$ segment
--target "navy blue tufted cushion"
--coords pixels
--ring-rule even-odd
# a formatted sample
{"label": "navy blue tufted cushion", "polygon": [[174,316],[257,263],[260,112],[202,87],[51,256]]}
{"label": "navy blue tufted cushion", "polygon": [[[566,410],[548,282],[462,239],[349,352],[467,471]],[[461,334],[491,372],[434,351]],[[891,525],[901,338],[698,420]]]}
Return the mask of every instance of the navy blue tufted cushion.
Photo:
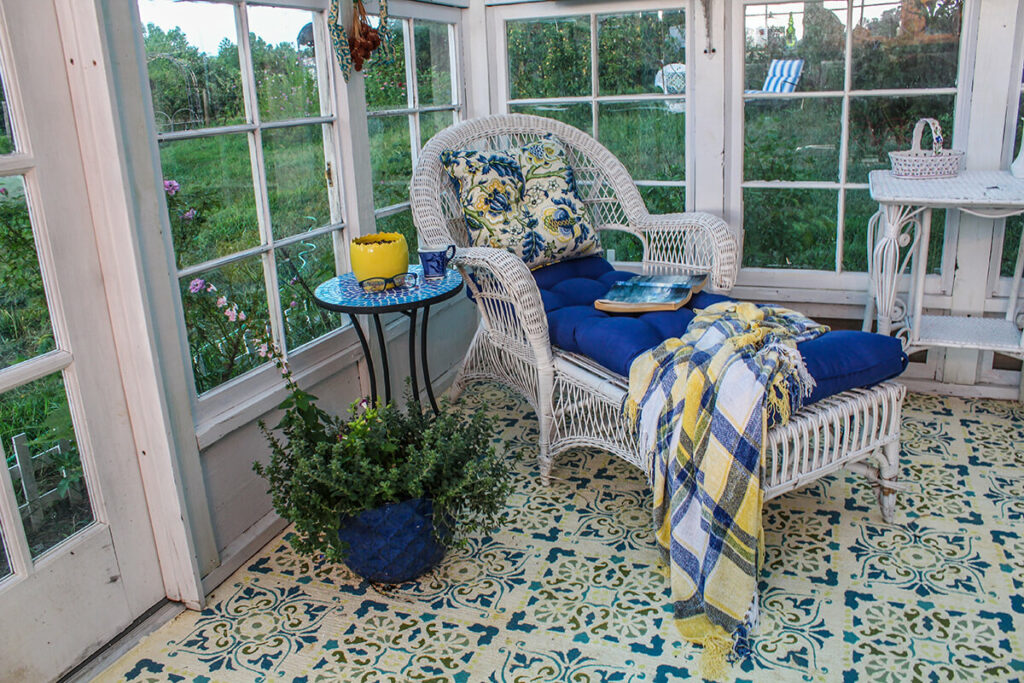
{"label": "navy blue tufted cushion", "polygon": [[[540,290],[548,322],[552,344],[564,350],[587,356],[613,372],[628,376],[629,366],[636,357],[668,338],[681,336],[694,316],[693,309],[700,309],[730,297],[706,292],[697,293],[688,305],[676,311],[633,314],[606,313],[593,308],[593,300],[603,297],[613,283],[631,278],[633,273],[617,271],[601,256],[555,263],[532,272]],[[798,346],[810,373],[818,383],[808,403],[852,388],[869,386],[900,374],[906,367],[907,359],[897,338],[856,331],[833,331]]]}

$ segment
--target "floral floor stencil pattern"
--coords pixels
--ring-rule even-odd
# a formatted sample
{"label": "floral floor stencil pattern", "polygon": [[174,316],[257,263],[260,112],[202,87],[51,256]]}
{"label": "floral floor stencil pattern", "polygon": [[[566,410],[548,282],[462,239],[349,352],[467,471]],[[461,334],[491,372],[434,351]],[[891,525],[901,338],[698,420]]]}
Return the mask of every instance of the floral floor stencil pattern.
{"label": "floral floor stencil pattern", "polygon": [[[468,403],[496,411],[506,452],[523,451],[502,529],[453,551],[433,573],[397,587],[371,586],[341,566],[317,564],[292,552],[286,531],[213,592],[204,611],[183,613],[141,642],[100,676],[100,681],[185,682],[285,681],[295,683],[338,681],[569,682],[662,682],[692,679],[700,654],[676,633],[649,519],[649,498],[643,473],[605,453],[583,448],[557,457],[551,486],[541,486],[533,460],[537,423],[528,406],[499,386],[479,383],[465,392]],[[1024,679],[1024,463],[1024,409],[1008,402],[910,395],[904,410],[902,477],[909,490],[899,496],[896,525],[884,524],[869,486],[855,473],[839,473],[765,504],[765,562],[761,573],[762,621],[750,658],[733,663],[730,676],[737,681],[999,681]]]}

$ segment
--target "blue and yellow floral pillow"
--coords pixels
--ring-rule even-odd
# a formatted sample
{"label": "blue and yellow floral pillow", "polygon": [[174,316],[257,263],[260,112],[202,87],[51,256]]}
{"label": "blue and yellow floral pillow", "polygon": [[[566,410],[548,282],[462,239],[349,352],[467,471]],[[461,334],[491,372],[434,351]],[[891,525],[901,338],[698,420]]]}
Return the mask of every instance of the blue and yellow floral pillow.
{"label": "blue and yellow floral pillow", "polygon": [[471,245],[504,248],[517,255],[532,269],[555,262],[601,253],[598,236],[587,219],[585,209],[577,194],[575,179],[562,144],[550,136],[516,149],[486,152],[471,150],[444,151],[441,158],[463,207]]}

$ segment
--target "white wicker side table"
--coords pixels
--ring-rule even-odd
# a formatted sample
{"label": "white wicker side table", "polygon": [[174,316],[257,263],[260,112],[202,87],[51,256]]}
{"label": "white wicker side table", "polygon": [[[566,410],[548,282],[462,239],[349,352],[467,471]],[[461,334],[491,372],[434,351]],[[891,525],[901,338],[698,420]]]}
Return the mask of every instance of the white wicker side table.
{"label": "white wicker side table", "polygon": [[[864,329],[868,331],[877,308],[878,333],[895,333],[901,340],[906,351],[929,347],[967,348],[993,351],[1024,358],[1024,340],[1015,320],[1024,260],[1024,234],[1020,242],[1006,316],[1002,319],[978,317],[922,315],[932,213],[934,209],[953,209],[988,218],[1005,217],[1024,213],[1024,179],[1016,178],[1006,171],[967,171],[953,178],[917,179],[894,177],[890,171],[874,171],[869,174],[870,195],[879,205],[879,210],[869,222],[867,234],[871,291],[865,313]],[[909,304],[897,298],[897,283],[910,264],[911,278]]]}

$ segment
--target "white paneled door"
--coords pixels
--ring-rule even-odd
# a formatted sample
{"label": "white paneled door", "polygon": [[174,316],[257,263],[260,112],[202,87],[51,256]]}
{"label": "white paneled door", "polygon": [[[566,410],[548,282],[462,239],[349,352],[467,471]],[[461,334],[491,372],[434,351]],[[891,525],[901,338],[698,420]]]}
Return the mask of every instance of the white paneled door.
{"label": "white paneled door", "polygon": [[47,681],[59,676],[117,634],[164,596],[163,586],[135,450],[109,316],[64,61],[53,2],[0,1],[0,365],[0,681]]}

